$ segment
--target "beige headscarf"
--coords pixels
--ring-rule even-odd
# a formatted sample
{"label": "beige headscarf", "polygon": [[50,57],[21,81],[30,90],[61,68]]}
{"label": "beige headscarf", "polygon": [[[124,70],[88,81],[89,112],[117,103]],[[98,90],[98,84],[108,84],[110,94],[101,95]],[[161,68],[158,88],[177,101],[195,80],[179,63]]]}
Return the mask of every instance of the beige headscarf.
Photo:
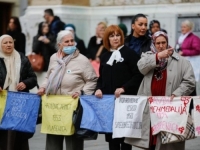
{"label": "beige headscarf", "polygon": [[21,60],[19,53],[14,49],[12,53],[9,55],[4,53],[2,49],[2,46],[3,42],[2,44],[3,39],[7,37],[11,37],[12,38],[11,36],[7,35],[2,35],[0,38],[0,58],[3,58],[4,60],[7,72],[5,82],[3,88],[3,89],[7,89],[11,91],[16,91],[16,87],[19,82],[20,76]]}

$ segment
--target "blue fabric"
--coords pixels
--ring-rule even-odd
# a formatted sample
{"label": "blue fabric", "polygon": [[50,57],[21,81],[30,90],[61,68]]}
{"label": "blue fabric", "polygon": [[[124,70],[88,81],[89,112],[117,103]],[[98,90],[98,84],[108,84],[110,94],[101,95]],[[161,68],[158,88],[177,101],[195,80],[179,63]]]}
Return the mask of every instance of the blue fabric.
{"label": "blue fabric", "polygon": [[103,98],[101,99],[97,98],[94,96],[81,96],[80,99],[81,104],[83,108],[83,113],[82,117],[81,126],[79,127],[83,128],[98,132],[112,133],[112,129],[114,114],[114,102],[115,98],[114,95],[103,95]]}
{"label": "blue fabric", "polygon": [[7,95],[6,105],[1,123],[0,128],[6,130],[12,130],[26,132],[33,133],[35,132],[36,122],[37,120],[40,103],[40,96],[36,95],[38,94],[33,94],[21,92],[11,92],[9,91]]}
{"label": "blue fabric", "polygon": [[144,39],[142,38],[137,38],[133,36],[132,35],[131,40],[129,46],[129,48],[133,50],[138,54],[140,54],[140,50],[143,42],[144,42]]}

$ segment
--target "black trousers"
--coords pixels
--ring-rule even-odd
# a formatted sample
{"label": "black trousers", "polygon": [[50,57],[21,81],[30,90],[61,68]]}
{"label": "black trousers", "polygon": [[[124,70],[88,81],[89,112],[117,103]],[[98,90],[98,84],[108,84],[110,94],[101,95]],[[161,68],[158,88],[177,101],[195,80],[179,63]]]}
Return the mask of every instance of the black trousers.
{"label": "black trousers", "polygon": [[109,150],[132,150],[132,145],[131,145],[124,143],[124,138],[114,138],[116,139],[111,139],[113,140],[109,141]]}

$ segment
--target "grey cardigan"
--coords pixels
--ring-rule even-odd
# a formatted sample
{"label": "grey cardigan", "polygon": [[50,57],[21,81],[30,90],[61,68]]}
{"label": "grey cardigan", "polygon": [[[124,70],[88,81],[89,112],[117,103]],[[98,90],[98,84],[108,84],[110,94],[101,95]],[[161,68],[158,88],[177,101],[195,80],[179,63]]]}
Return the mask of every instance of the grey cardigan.
{"label": "grey cardigan", "polygon": [[[167,76],[166,87],[165,96],[170,96],[173,94],[176,96],[187,96],[191,94],[195,89],[195,81],[194,72],[192,67],[189,61],[184,58],[177,53],[174,52],[171,57],[168,58],[167,71]],[[156,64],[156,55],[149,51],[150,52],[143,53],[140,60],[138,62],[138,67],[140,71],[144,76],[144,78],[140,86],[138,93],[138,95],[148,96],[152,96],[151,90],[151,86],[152,78]],[[132,145],[143,148],[149,148],[149,144],[150,122],[150,117],[149,106],[147,102],[145,109],[143,113],[142,132],[142,138],[140,139],[129,138],[125,138],[125,142]],[[184,150],[184,142],[169,144],[162,145],[160,139],[160,135],[157,136],[157,141],[156,150],[172,150],[178,147],[179,150]]]}

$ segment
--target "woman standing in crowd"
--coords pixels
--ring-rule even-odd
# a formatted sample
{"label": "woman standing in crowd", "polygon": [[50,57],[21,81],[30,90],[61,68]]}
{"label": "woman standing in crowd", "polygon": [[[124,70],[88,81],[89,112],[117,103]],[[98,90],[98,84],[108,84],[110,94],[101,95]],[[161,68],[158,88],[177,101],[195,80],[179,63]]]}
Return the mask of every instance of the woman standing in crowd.
{"label": "woman standing in crowd", "polygon": [[195,56],[200,55],[200,41],[199,37],[192,33],[193,27],[194,29],[194,24],[188,20],[184,20],[186,21],[182,22],[181,29],[181,34],[178,40],[179,48],[180,46],[179,53],[180,55],[185,56]]}
{"label": "woman standing in crowd", "polygon": [[41,54],[43,56],[44,60],[44,67],[43,71],[47,71],[48,68],[51,55],[56,52],[55,47],[55,36],[50,32],[48,24],[45,22],[41,22],[38,27],[38,31],[37,35],[33,38],[33,45],[32,49],[34,53],[39,54]]}
{"label": "woman standing in crowd", "polygon": [[9,22],[8,27],[7,34],[11,36],[13,38],[14,42],[14,46],[17,51],[23,53],[25,56],[25,52],[26,42],[25,36],[22,32],[22,31],[19,19],[18,17],[11,17]]}
{"label": "woman standing in crowd", "polygon": [[148,36],[151,37],[152,37],[152,35],[156,32],[161,30],[160,26],[160,22],[157,20],[152,20],[151,22],[150,20],[149,29],[147,33]]}
{"label": "woman standing in crowd", "polygon": [[[140,59],[137,56],[136,52],[131,50],[126,46],[124,46],[124,36],[122,30],[116,25],[111,25],[106,29],[105,34],[103,39],[104,47],[108,50],[101,57],[100,66],[99,73],[100,71],[100,76],[97,83],[97,89],[95,93],[96,96],[100,98],[105,94],[115,94],[116,97],[119,97],[123,92],[123,94],[132,95],[136,95],[141,82],[143,77],[141,73],[139,71],[137,65],[137,61]],[[124,143],[124,138],[118,138],[112,139],[112,134],[106,134],[106,141],[109,142],[109,150],[131,150],[132,146],[128,144]]]}
{"label": "woman standing in crowd", "polygon": [[199,65],[198,65],[200,61],[200,41],[199,37],[194,34],[193,35],[192,29],[193,31],[194,26],[193,22],[189,21],[190,20],[186,20],[182,22],[181,29],[181,34],[178,40],[178,48],[179,54],[183,56],[187,56],[186,58],[190,61],[193,67],[195,75],[196,83],[196,92],[198,96],[200,93],[200,73]]}
{"label": "woman standing in crowd", "polygon": [[[76,98],[82,94],[90,95],[93,93],[96,86],[97,77],[89,61],[86,57],[79,53],[79,52],[75,46],[74,34],[71,32],[66,30],[58,32],[57,40],[58,52],[52,55],[46,78],[44,82],[40,88],[38,92],[39,95],[43,95],[44,93],[48,94],[59,95],[72,95],[73,98]],[[68,136],[47,134],[46,141],[46,150],[63,150],[63,139],[65,139],[66,145],[66,150],[83,150],[83,140],[75,137],[75,135]]]}
{"label": "woman standing in crowd", "polygon": [[[98,62],[99,59],[98,58],[102,52],[103,50],[103,39],[105,31],[105,30],[107,27],[106,23],[102,22],[101,22],[99,23],[98,24],[98,25],[96,29],[96,35],[92,37],[91,38],[88,45],[88,58],[91,60],[96,60],[96,58]],[[97,54],[98,52],[98,56]]]}
{"label": "woman standing in crowd", "polygon": [[86,48],[83,40],[77,37],[76,33],[76,29],[74,25],[72,24],[66,24],[65,26],[65,30],[67,30],[71,31],[74,35],[77,49],[79,50],[82,55],[86,56],[87,52],[87,49]]}
{"label": "woman standing in crowd", "polygon": [[148,36],[146,36],[147,28],[147,21],[148,23],[146,16],[143,14],[138,14],[134,16],[132,22],[132,29],[131,34],[127,37],[125,41],[125,45],[131,49],[131,50],[135,51],[139,59],[142,53],[150,50],[151,42],[151,38]]}
{"label": "woman standing in crowd", "polygon": [[[189,96],[195,89],[195,80],[193,70],[191,64],[184,58],[172,51],[174,50],[168,46],[168,35],[161,31],[159,31],[155,33],[152,38],[153,40],[154,50],[152,47],[151,51],[142,54],[142,56],[138,63],[138,67],[140,71],[144,76],[144,78],[139,89],[138,95],[150,96],[148,95],[157,96],[171,96],[171,99],[178,96]],[[142,134],[143,136],[141,140],[135,140],[132,144],[137,142],[136,146],[142,147],[145,139],[147,147],[149,145],[150,121],[150,115],[148,105],[145,110],[149,114],[144,114],[143,118],[143,127]],[[158,133],[156,141],[155,139],[151,140],[150,146],[156,145],[156,150],[185,150],[185,142],[180,142],[168,144],[161,144],[161,135]]]}
{"label": "woman standing in crowd", "polygon": [[[31,89],[36,86],[37,82],[37,79],[35,74],[32,69],[28,59],[22,54],[18,52],[14,49],[14,41],[12,37],[8,35],[2,35],[0,38],[0,91],[4,90],[15,91],[27,92]],[[33,134],[15,131],[5,130],[0,130],[0,149],[3,150],[29,150],[28,138],[32,137],[34,135]]]}

